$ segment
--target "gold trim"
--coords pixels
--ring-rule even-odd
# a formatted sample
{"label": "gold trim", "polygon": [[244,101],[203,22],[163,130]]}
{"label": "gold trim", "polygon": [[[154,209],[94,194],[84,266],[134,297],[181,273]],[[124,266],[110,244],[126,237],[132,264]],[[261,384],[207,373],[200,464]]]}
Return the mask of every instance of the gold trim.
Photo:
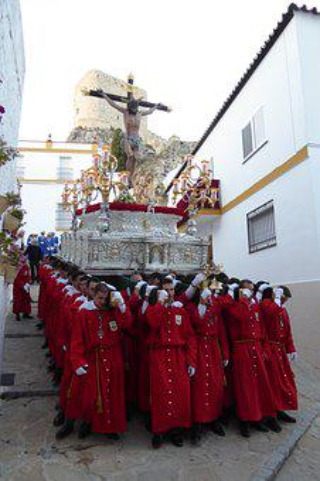
{"label": "gold trim", "polygon": [[[272,171],[253,185],[220,209],[212,209],[208,208],[202,209],[196,214],[195,218],[206,215],[215,216],[221,216],[249,198],[256,193],[281,176],[293,168],[301,163],[309,157],[308,146],[306,145],[294,155],[281,165]],[[185,230],[187,221],[186,221],[178,228],[178,232]]]}
{"label": "gold trim", "polygon": [[92,156],[92,149],[78,149],[80,150],[74,149],[70,149],[56,148],[52,147],[48,148],[42,147],[43,148],[35,147],[18,147],[18,151],[21,153],[25,152],[29,152],[50,153],[64,153],[85,154],[91,154]]}
{"label": "gold trim", "polygon": [[204,209],[200,209],[195,216],[195,218],[205,216],[219,216],[222,214],[221,209],[203,208]]}
{"label": "gold trim", "polygon": [[20,178],[18,177],[19,182],[20,182],[23,184],[63,184],[73,182],[73,179],[68,180],[54,179],[30,179]]}
{"label": "gold trim", "polygon": [[226,213],[256,193],[287,172],[308,158],[309,154],[307,145],[305,146],[283,164],[276,168],[249,188],[244,191],[244,192],[222,207],[222,214]]}

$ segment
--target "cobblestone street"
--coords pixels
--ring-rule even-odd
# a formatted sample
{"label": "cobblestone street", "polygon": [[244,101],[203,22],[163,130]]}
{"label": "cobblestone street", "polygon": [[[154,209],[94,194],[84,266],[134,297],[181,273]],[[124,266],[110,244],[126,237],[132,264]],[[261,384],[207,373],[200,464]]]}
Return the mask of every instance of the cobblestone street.
{"label": "cobblestone street", "polygon": [[[182,449],[167,445],[155,452],[150,446],[150,435],[145,430],[141,419],[135,419],[129,423],[129,429],[120,442],[111,441],[100,435],[92,435],[84,440],[79,440],[75,434],[60,442],[55,441],[55,429],[52,424],[57,396],[46,372],[46,364],[42,348],[43,338],[35,328],[36,319],[17,322],[9,315],[6,327],[4,373],[15,373],[15,386],[0,389],[2,394],[0,420],[0,477],[5,481],[127,481],[194,481],[228,481],[272,479],[287,455],[288,446],[303,436],[277,476],[278,481],[319,479],[320,417],[316,417],[320,395],[319,374],[301,360],[297,363],[296,372],[299,386],[301,408],[298,425],[284,426],[281,434],[254,432],[248,441],[240,437],[235,425],[228,426],[225,439],[209,433],[204,436],[201,446],[193,448],[187,441]],[[312,426],[303,434],[314,419]]]}

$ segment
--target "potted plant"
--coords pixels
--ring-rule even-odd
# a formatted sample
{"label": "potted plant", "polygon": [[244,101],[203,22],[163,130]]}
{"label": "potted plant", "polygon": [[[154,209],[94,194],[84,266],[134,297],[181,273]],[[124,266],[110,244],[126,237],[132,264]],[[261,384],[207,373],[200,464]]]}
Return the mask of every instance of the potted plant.
{"label": "potted plant", "polygon": [[14,281],[19,269],[20,252],[18,248],[12,244],[8,252],[7,256],[7,260],[4,271],[5,282],[8,284],[12,284]]}
{"label": "potted plant", "polygon": [[19,227],[21,227],[25,212],[21,209],[16,207],[6,213],[4,220],[4,228],[12,232],[16,231]]}
{"label": "potted plant", "polygon": [[9,146],[8,145],[4,140],[0,139],[0,167],[12,160],[17,156],[17,151],[16,149]]}
{"label": "potted plant", "polygon": [[0,195],[0,214],[2,214],[7,208],[12,206],[21,205],[21,199],[19,194],[15,194],[14,192],[7,192],[6,194]]}

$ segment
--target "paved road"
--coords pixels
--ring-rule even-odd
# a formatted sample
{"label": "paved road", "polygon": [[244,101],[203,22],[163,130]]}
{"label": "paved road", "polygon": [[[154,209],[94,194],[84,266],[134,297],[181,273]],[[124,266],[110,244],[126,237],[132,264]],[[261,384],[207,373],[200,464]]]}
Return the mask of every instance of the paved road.
{"label": "paved road", "polygon": [[[0,402],[0,478],[4,481],[191,481],[248,481],[264,467],[273,457],[278,448],[285,445],[296,428],[292,426],[285,426],[281,434],[267,433],[255,433],[249,440],[241,439],[234,424],[229,427],[225,439],[207,433],[201,446],[196,448],[187,443],[182,449],[167,445],[156,451],[150,449],[150,434],[144,430],[142,420],[137,418],[130,422],[128,431],[120,442],[111,441],[100,435],[92,435],[85,440],[79,440],[75,434],[60,442],[55,441],[55,429],[52,424],[57,397],[52,394],[52,386],[46,370],[46,364],[41,345],[43,341],[35,327],[36,320],[17,322],[9,314],[6,326],[5,353],[5,372],[16,373],[15,385],[10,391],[24,393],[24,397]],[[316,453],[320,451],[319,417],[277,477],[278,481],[316,479]],[[297,368],[297,378],[301,395],[301,415],[320,398],[318,375],[301,360]],[[297,463],[308,458],[308,467],[297,472]],[[295,471],[300,475],[291,477]]]}

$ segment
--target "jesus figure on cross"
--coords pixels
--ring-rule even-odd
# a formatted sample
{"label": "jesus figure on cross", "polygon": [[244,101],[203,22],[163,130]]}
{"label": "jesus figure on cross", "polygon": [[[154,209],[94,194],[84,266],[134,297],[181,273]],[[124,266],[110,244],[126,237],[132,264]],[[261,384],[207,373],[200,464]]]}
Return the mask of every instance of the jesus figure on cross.
{"label": "jesus figure on cross", "polygon": [[[123,114],[123,118],[125,130],[125,151],[127,159],[126,164],[126,169],[129,173],[129,182],[132,186],[132,178],[134,173],[139,150],[142,140],[139,134],[141,121],[142,117],[152,114],[156,110],[160,110],[170,112],[170,109],[164,105],[160,103],[155,104],[141,99],[135,99],[132,93],[133,79],[129,77],[128,86],[130,89],[127,97],[107,93],[101,90],[91,90],[84,94],[105,99],[109,104],[111,106]],[[149,107],[145,110],[140,110],[138,106],[145,107]],[[126,104],[126,107],[119,106],[118,102]]]}

